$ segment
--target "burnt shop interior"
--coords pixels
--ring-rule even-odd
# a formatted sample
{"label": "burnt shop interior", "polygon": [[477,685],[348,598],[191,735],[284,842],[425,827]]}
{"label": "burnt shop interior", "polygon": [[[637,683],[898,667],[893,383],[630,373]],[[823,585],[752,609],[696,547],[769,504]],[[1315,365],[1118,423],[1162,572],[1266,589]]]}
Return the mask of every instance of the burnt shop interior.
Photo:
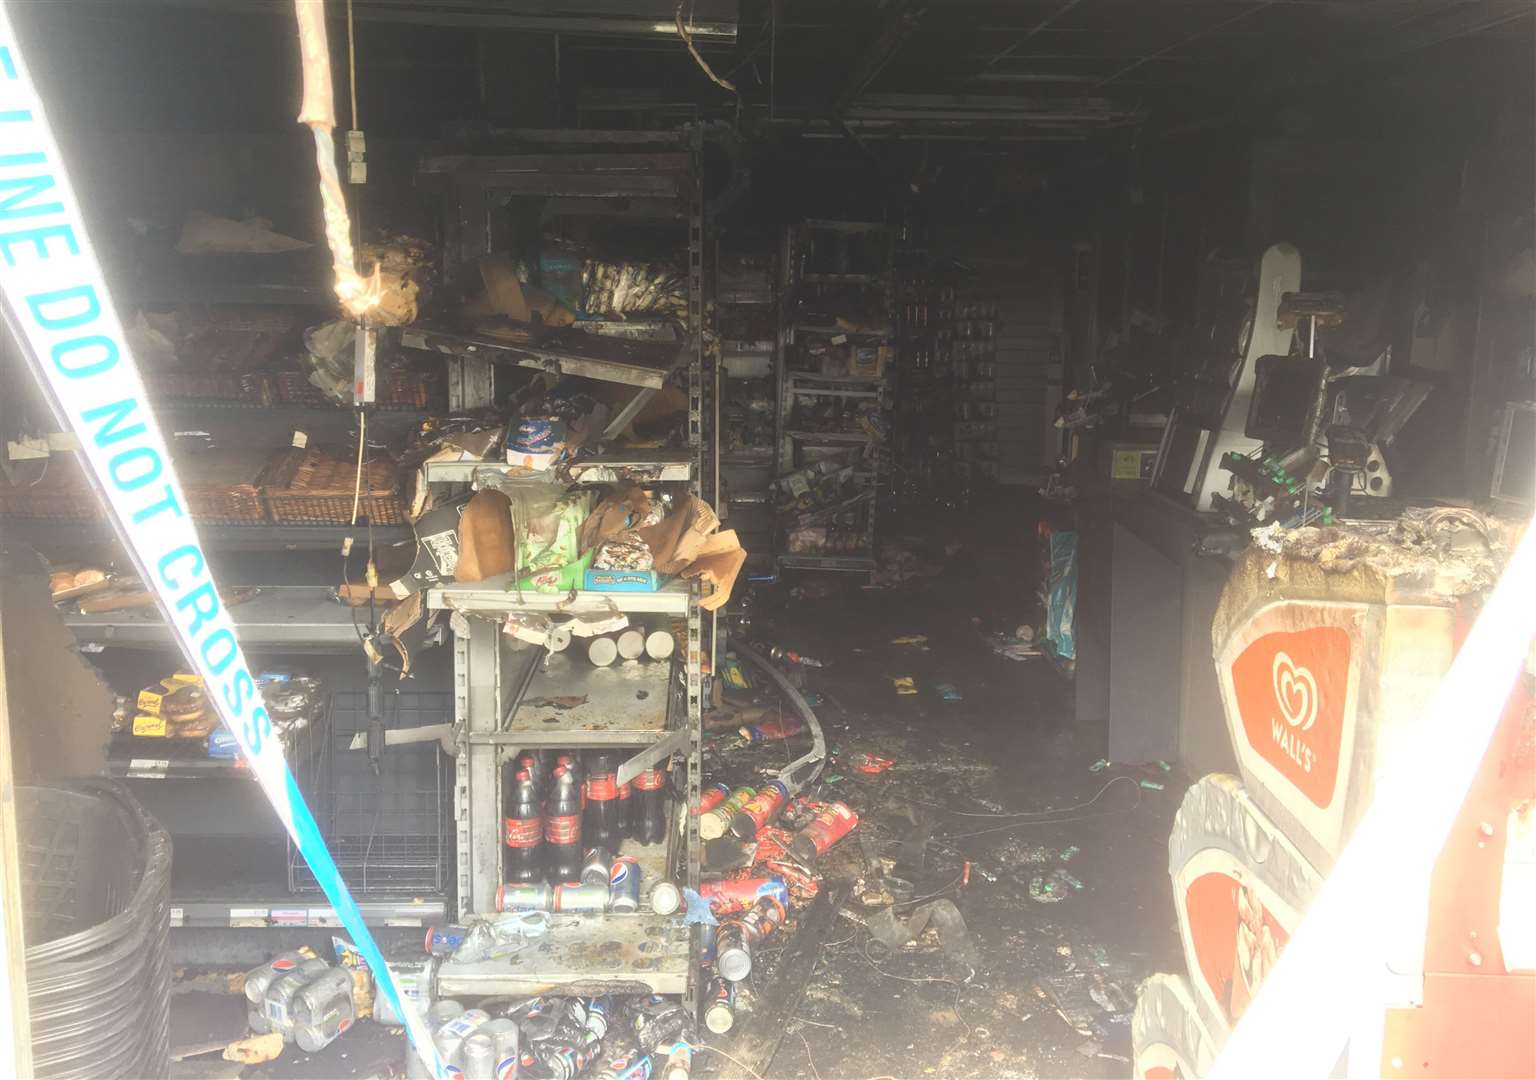
{"label": "burnt shop interior", "polygon": [[46,1077],[880,1080],[1249,1076],[1518,1077],[1536,1076],[1536,650],[1536,10],[1500,0],[949,0],[196,0],[0,4],[0,843],[9,1075]]}

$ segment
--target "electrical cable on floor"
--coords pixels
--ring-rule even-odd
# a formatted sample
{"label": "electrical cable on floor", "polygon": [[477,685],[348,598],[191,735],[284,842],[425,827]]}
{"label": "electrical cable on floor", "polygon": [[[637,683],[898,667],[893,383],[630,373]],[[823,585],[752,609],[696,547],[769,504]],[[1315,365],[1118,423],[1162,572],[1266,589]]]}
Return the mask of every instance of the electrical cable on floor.
{"label": "electrical cable on floor", "polygon": [[963,989],[964,984],[957,980],[945,977],[924,976],[916,977],[897,975],[882,968],[868,953],[866,942],[860,951],[864,958],[877,973],[885,977],[915,984],[936,983],[944,983]]}
{"label": "electrical cable on floor", "polygon": [[903,901],[897,901],[889,906],[893,907],[908,906],[941,897],[963,881],[964,877],[963,873],[958,875],[950,882],[935,892]]}
{"label": "electrical cable on floor", "polygon": [[766,1080],[762,1076],[750,1067],[719,1047],[705,1043],[700,1043],[692,1047],[693,1051],[705,1050],[720,1055],[747,1072],[755,1080]]}
{"label": "electrical cable on floor", "polygon": [[1115,816],[1136,809],[1141,803],[1138,795],[1138,803],[1122,811],[1105,811],[1093,814],[1080,815],[1036,821],[1015,822],[969,833],[949,834],[933,838],[939,840],[960,840],[1028,826],[1043,826]]}
{"label": "electrical cable on floor", "polygon": [[814,1080],[821,1080],[819,1072],[816,1068],[810,1046],[803,1033],[804,1032],[795,1032],[801,1040],[807,1055],[808,1064],[811,1070]]}

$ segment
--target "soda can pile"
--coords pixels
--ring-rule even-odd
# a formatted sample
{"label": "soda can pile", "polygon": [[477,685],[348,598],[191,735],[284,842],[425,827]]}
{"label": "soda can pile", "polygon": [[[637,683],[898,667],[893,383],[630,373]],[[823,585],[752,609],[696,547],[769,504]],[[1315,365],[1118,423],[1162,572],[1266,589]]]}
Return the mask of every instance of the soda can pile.
{"label": "soda can pile", "polygon": [[[498,1016],[449,999],[433,1004],[426,1016],[436,1050],[449,1074],[471,1080],[574,1080],[578,1075],[593,1080],[688,1080],[695,1027],[679,1000],[645,995],[596,997],[545,995],[515,1003]],[[420,1056],[408,1049],[405,1070],[411,1080],[426,1080],[428,1074]],[[716,1007],[714,1023],[725,1023]]]}
{"label": "soda can pile", "polygon": [[244,984],[250,1030],[258,1034],[277,1032],[285,1043],[296,1044],[308,1054],[326,1048],[350,1028],[359,1017],[358,1000],[371,1000],[371,979],[368,971],[330,965],[326,960],[296,952],[285,952],[246,974]]}

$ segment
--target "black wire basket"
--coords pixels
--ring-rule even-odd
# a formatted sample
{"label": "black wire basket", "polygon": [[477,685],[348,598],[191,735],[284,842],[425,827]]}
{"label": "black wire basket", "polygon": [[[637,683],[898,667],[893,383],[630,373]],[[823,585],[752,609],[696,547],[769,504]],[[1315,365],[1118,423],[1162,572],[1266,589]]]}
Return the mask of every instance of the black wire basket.
{"label": "black wire basket", "polygon": [[[344,880],[357,896],[417,897],[446,894],[451,870],[450,759],[435,742],[385,747],[377,776],[373,771],[366,751],[350,749],[355,736],[368,731],[367,694],[363,691],[336,691],[332,696],[327,722],[300,733],[294,761],[296,775]],[[406,728],[452,721],[452,695],[447,692],[408,691],[385,695],[385,728]],[[296,893],[317,893],[321,888],[291,841],[288,861],[289,889]]]}

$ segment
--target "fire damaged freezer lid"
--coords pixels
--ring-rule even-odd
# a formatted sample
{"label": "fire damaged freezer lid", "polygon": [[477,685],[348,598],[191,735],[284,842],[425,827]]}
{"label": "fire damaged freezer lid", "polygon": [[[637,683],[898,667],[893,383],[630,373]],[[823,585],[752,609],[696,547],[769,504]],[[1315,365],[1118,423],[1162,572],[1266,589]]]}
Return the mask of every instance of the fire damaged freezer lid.
{"label": "fire damaged freezer lid", "polygon": [[1211,773],[1187,789],[1169,840],[1169,869],[1189,982],[1206,1029],[1223,1037],[1247,1007],[1321,886],[1322,877],[1252,800],[1237,776]]}
{"label": "fire damaged freezer lid", "polygon": [[1154,974],[1142,984],[1131,1024],[1134,1066],[1133,1075],[1144,1080],[1171,1080],[1175,1077],[1198,1077],[1209,1075],[1220,1047],[1201,1019],[1187,980],[1178,975]]}

